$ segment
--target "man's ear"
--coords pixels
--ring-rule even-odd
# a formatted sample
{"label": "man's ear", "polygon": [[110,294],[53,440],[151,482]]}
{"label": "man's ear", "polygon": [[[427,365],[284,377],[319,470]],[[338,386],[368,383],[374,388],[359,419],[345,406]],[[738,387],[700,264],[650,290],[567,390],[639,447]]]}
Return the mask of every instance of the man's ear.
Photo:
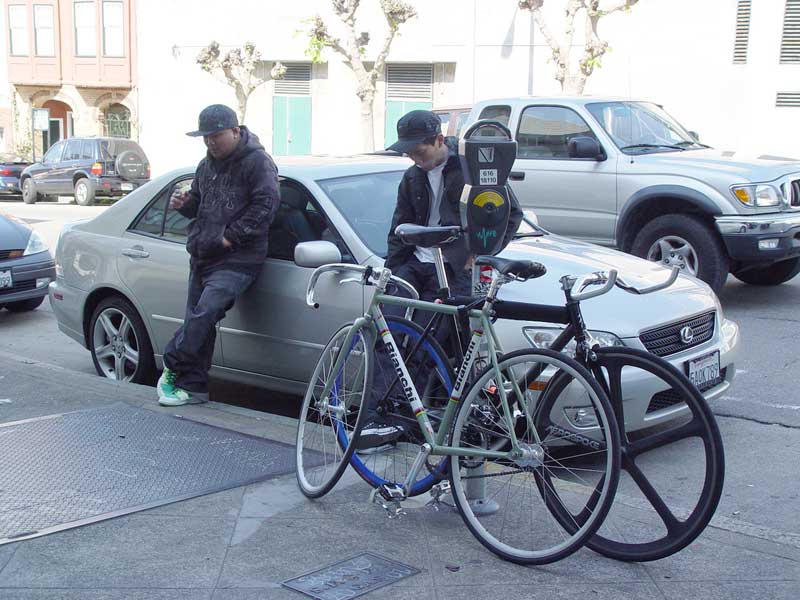
{"label": "man's ear", "polygon": [[438,145],[443,145],[444,143],[444,136],[441,132],[437,135],[437,139]]}
{"label": "man's ear", "polygon": [[239,127],[235,127],[231,129],[233,130],[234,135],[239,136],[240,134],[240,129]]}

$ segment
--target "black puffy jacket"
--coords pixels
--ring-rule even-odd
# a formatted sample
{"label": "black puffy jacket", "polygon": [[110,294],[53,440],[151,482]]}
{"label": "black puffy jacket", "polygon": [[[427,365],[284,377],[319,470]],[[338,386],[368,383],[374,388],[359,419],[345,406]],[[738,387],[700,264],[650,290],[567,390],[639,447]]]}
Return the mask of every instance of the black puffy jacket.
{"label": "black puffy jacket", "polygon": [[[427,172],[414,165],[407,169],[399,186],[397,203],[388,237],[388,250],[385,266],[394,271],[414,254],[415,248],[404,244],[394,232],[399,224],[410,223],[421,225],[428,225],[431,204],[430,197],[431,192]],[[445,225],[460,225],[460,200],[464,184],[464,179],[457,150],[457,138],[449,137],[444,139],[449,151],[447,162],[443,170],[444,190],[440,208],[440,224]],[[456,272],[463,269],[469,256],[466,237],[462,237],[442,249],[445,259]],[[523,214],[518,201],[511,188],[507,186],[511,210],[508,227],[502,246],[506,246],[516,233],[522,220]]]}
{"label": "black puffy jacket", "polygon": [[[242,125],[239,144],[230,156],[220,161],[216,160],[209,154],[198,164],[187,202],[178,212],[193,219],[186,245],[191,257],[192,267],[204,270],[224,267],[257,273],[267,255],[268,231],[278,208],[280,200],[277,168],[256,136]],[[223,237],[232,243],[232,248],[223,248]]]}

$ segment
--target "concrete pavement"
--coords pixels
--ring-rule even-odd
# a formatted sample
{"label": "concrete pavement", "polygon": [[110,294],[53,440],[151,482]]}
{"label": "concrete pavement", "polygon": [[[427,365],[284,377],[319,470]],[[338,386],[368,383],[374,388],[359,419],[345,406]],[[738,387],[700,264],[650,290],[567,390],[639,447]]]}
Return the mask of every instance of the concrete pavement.
{"label": "concrete pavement", "polygon": [[[528,568],[506,563],[489,553],[472,537],[457,514],[411,505],[402,519],[388,520],[381,509],[367,502],[369,488],[350,472],[330,495],[316,501],[306,500],[298,491],[293,474],[29,540],[0,546],[0,596],[3,600],[40,599],[210,599],[303,598],[299,593],[281,587],[280,582],[367,551],[416,567],[420,573],[366,596],[377,598],[610,598],[797,598],[800,587],[800,522],[797,518],[800,448],[796,429],[724,417],[719,421],[726,443],[728,467],[724,497],[712,526],[691,546],[673,557],[647,564],[627,564],[609,560],[585,549],[552,566]],[[111,382],[92,375],[77,373],[0,351],[0,419],[1,423],[122,403],[159,411],[152,388]],[[193,420],[292,444],[295,426],[291,419],[214,403],[168,410]]]}

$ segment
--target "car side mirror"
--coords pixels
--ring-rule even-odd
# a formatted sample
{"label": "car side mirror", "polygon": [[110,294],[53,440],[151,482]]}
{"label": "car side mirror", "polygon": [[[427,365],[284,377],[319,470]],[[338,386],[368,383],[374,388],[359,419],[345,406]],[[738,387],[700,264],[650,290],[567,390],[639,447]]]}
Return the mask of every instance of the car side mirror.
{"label": "car side mirror", "polygon": [[700,137],[698,132],[692,131],[688,131],[689,135],[696,141],[698,142],[700,141]]}
{"label": "car side mirror", "polygon": [[294,261],[299,267],[316,268],[327,264],[338,263],[342,262],[342,256],[338,247],[330,241],[309,241],[299,243],[295,246],[294,253]]}
{"label": "car side mirror", "polygon": [[569,140],[568,145],[568,154],[570,158],[585,159],[592,159],[598,161],[606,160],[606,156],[598,141],[594,138],[587,136],[577,136]]}

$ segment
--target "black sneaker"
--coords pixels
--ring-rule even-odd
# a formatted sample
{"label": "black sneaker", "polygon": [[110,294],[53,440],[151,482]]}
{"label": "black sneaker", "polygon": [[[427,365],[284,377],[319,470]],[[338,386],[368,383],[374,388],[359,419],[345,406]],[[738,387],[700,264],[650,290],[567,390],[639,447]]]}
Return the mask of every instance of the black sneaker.
{"label": "black sneaker", "polygon": [[371,449],[390,445],[398,439],[404,431],[403,427],[399,425],[386,423],[375,420],[369,420],[362,428],[356,443],[356,451]]}

